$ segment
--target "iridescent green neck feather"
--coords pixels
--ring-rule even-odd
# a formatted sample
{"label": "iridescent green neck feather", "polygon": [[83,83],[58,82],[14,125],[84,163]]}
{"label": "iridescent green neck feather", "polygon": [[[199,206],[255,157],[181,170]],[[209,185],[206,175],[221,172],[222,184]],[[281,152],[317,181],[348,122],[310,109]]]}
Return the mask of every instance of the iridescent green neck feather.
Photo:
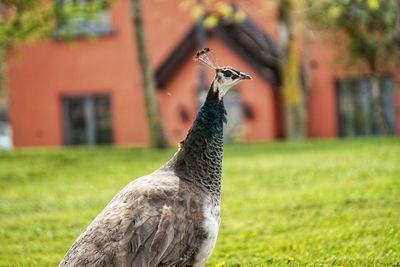
{"label": "iridescent green neck feather", "polygon": [[186,138],[182,143],[181,149],[176,154],[171,163],[175,172],[180,178],[188,180],[195,183],[208,192],[219,201],[221,186],[222,161],[223,145],[223,125],[226,121],[226,111],[222,100],[219,99],[218,90],[214,91],[212,84],[206,100],[199,112]]}

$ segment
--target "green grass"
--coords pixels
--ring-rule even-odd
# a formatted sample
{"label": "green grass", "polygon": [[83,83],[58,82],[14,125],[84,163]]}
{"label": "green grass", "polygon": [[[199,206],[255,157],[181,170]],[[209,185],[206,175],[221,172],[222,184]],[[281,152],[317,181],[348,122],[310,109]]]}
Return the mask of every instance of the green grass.
{"label": "green grass", "polygon": [[[207,266],[400,266],[400,139],[395,138],[331,141],[286,142],[265,144],[248,144],[226,145],[224,155],[224,160],[221,227],[215,251]],[[56,266],[73,241],[108,202],[114,194],[132,179],[148,173],[157,168],[172,155],[173,150],[160,152],[142,149],[103,148],[93,148],[33,150],[19,150],[9,153],[0,153],[0,266]]]}

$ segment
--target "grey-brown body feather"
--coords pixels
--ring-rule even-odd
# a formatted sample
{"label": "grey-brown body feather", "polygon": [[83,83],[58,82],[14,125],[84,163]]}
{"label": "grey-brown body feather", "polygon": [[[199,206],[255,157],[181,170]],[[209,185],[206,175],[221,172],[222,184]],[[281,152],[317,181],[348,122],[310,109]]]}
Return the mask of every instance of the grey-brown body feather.
{"label": "grey-brown body feather", "polygon": [[141,267],[164,266],[190,266],[194,264],[196,255],[203,241],[208,237],[202,225],[204,206],[213,205],[211,196],[192,183],[178,178],[171,169],[164,167],[151,174],[140,178],[130,183],[114,197],[106,207],[77,239],[65,256],[59,266],[128,266]]}

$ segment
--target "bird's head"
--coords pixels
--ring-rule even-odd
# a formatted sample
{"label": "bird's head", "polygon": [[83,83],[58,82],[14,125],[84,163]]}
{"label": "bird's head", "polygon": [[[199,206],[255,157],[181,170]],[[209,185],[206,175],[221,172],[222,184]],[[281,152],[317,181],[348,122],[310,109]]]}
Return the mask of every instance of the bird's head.
{"label": "bird's head", "polygon": [[216,69],[216,75],[213,82],[213,90],[216,91],[218,90],[220,100],[228,91],[228,90],[243,80],[249,80],[253,79],[247,74],[236,70],[230,67],[224,67]]}
{"label": "bird's head", "polygon": [[247,74],[227,66],[225,67],[220,67],[215,61],[211,55],[211,50],[208,48],[204,48],[196,53],[195,60],[197,60],[216,71],[216,74],[211,88],[215,93],[219,92],[218,93],[219,100],[223,99],[222,98],[228,91],[230,89],[241,81],[244,80],[252,80],[251,76]]}

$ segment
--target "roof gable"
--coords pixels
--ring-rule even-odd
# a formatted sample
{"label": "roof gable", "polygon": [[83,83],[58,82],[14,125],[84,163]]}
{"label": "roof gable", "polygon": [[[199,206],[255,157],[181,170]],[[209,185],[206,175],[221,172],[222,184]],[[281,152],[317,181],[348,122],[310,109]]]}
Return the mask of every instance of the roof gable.
{"label": "roof gable", "polygon": [[[270,37],[260,29],[249,19],[240,24],[227,22],[220,23],[216,28],[210,30],[206,30],[206,36],[215,36],[222,41],[257,72],[266,82],[270,83],[273,87],[277,87],[280,83],[278,52],[274,43]],[[179,69],[187,57],[191,57],[196,47],[196,35],[197,27],[194,25],[159,66],[156,71],[157,88],[163,89],[169,81]]]}

